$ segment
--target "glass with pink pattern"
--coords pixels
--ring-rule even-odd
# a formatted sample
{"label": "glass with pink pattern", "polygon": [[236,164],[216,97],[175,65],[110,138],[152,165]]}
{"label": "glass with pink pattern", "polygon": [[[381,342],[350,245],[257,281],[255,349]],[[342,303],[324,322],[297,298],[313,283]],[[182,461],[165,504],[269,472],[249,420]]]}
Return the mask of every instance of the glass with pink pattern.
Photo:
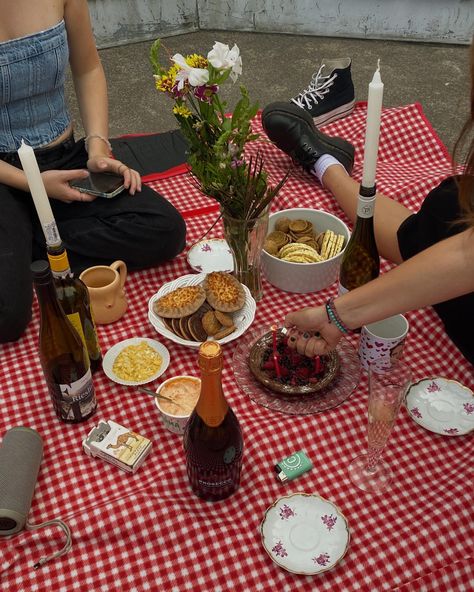
{"label": "glass with pink pattern", "polygon": [[368,450],[366,454],[356,457],[349,466],[349,474],[352,482],[359,488],[365,491],[380,492],[388,487],[392,478],[391,467],[380,457],[386,445],[400,408],[402,402],[411,382],[411,370],[406,364],[400,361],[394,361],[389,369],[379,370],[369,367],[368,429]]}

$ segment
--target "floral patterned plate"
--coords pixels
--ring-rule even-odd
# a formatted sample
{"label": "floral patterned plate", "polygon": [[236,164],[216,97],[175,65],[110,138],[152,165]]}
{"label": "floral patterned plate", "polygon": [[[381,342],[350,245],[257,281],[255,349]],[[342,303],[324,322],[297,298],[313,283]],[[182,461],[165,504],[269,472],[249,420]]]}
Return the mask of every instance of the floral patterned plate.
{"label": "floral patterned plate", "polygon": [[405,405],[411,418],[417,423],[426,429],[435,433],[447,436],[456,436],[466,434],[474,430],[474,393],[468,388],[456,381],[440,377],[422,379],[416,383],[411,385],[405,397]]}
{"label": "floral patterned plate", "polygon": [[232,272],[234,267],[232,254],[225,239],[213,238],[200,241],[191,246],[187,254],[187,260],[190,267],[196,271],[206,273],[217,271]]}
{"label": "floral patterned plate", "polygon": [[350,535],[347,520],[337,507],[331,502],[317,495],[302,493],[297,493],[277,499],[267,510],[260,528],[264,548],[274,562],[289,572],[305,575],[318,574],[333,568],[340,562],[346,553],[349,545]]}

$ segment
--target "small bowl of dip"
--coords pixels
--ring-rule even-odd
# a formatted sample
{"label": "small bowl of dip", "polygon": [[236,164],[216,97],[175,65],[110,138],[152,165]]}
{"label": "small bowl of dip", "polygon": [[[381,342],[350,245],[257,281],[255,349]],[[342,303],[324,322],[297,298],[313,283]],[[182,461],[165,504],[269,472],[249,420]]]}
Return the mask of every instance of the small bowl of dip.
{"label": "small bowl of dip", "polygon": [[155,398],[155,403],[160,413],[162,420],[164,426],[170,431],[177,434],[183,435],[185,426],[199,398],[201,382],[199,378],[193,376],[179,375],[166,380],[159,386],[156,392],[173,400],[173,402]]}

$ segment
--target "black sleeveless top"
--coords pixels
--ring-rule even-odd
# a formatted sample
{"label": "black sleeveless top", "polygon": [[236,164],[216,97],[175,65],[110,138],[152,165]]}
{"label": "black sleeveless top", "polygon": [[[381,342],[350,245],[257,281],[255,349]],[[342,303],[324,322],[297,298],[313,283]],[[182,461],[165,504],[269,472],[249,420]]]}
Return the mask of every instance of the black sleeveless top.
{"label": "black sleeveless top", "polygon": [[[402,223],[397,233],[400,251],[404,260],[442,240],[459,233],[466,229],[466,225],[455,223],[461,216],[461,211],[458,200],[458,190],[454,177],[449,177],[429,193],[422,205],[418,213],[412,215]],[[448,335],[467,359],[474,365],[474,292],[432,306],[443,322]]]}

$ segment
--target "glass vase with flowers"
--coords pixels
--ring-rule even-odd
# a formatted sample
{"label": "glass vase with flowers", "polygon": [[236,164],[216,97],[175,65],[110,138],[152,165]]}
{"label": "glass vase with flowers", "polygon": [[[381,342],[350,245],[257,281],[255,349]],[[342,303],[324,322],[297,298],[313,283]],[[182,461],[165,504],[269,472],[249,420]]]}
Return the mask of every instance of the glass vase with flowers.
{"label": "glass vase with flowers", "polygon": [[231,47],[217,41],[205,57],[199,54],[182,55],[178,53],[170,57],[171,65],[168,69],[161,66],[159,56],[162,42],[158,40],[151,46],[150,57],[153,68],[156,88],[170,96],[174,103],[172,110],[188,143],[188,162],[192,176],[199,190],[219,203],[223,222],[225,236],[234,259],[234,275],[247,286],[257,301],[262,297],[260,270],[260,256],[267,228],[270,204],[285,182],[288,174],[274,187],[269,184],[267,174],[263,167],[263,158],[258,150],[251,156],[246,156],[245,149],[248,143],[257,140],[259,135],[253,132],[251,123],[258,110],[258,104],[251,104],[247,89],[241,84],[240,96],[231,113],[227,114],[227,102],[218,94],[223,84],[229,80],[235,82],[242,71],[242,62],[237,44]]}

